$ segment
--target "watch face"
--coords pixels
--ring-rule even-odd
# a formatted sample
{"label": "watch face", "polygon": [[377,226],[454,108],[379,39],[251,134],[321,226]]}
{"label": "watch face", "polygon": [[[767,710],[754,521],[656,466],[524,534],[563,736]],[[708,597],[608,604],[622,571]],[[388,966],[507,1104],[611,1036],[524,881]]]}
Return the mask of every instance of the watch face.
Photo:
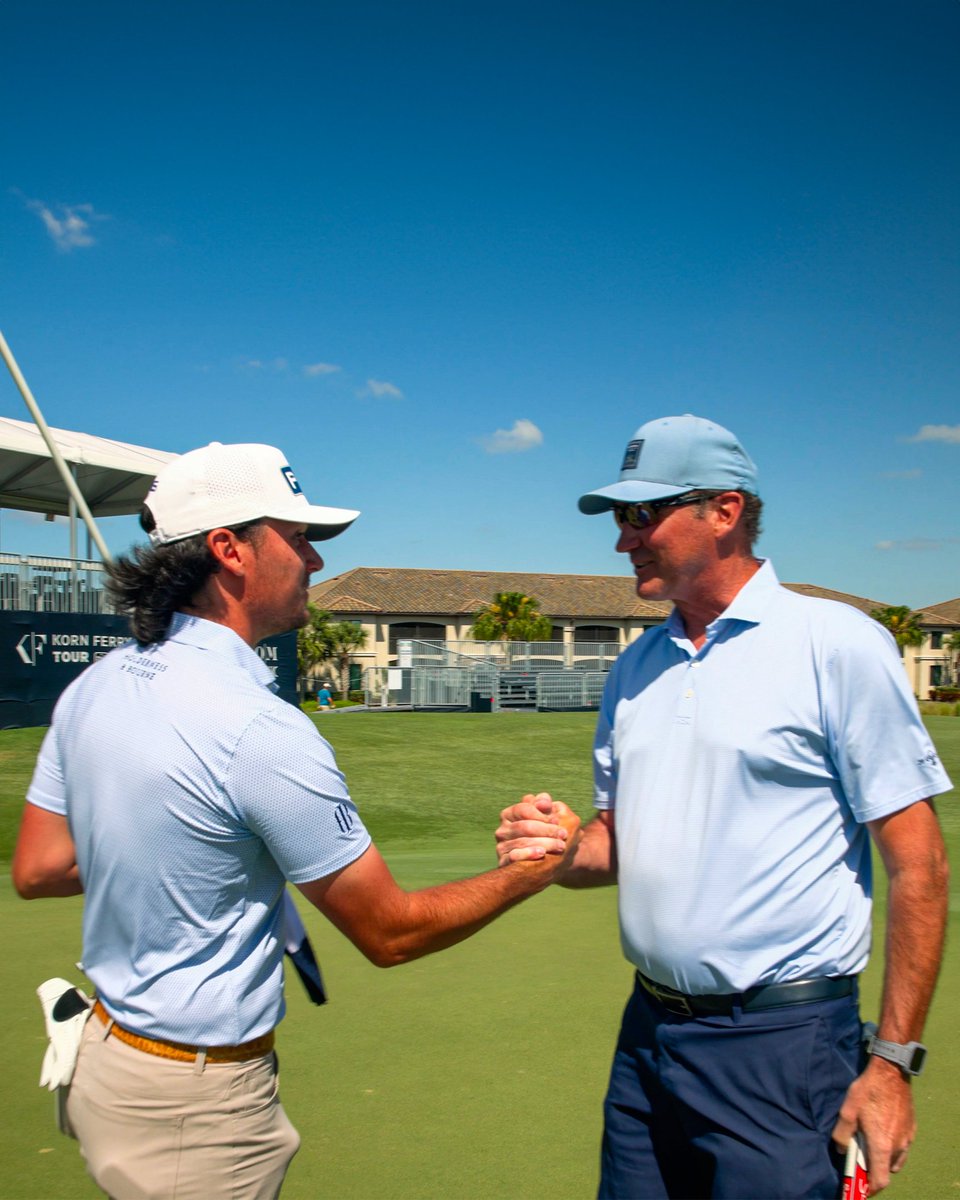
{"label": "watch face", "polygon": [[918,1045],[914,1045],[907,1068],[910,1073],[915,1074],[919,1074],[924,1064],[926,1053],[925,1047]]}

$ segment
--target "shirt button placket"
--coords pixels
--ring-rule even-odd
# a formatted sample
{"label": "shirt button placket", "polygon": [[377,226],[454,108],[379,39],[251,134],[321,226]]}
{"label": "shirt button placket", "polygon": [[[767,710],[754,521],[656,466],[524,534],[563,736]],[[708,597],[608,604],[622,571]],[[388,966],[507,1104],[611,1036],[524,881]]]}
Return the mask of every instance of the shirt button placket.
{"label": "shirt button placket", "polygon": [[681,685],[676,717],[677,723],[690,724],[694,721],[696,705],[695,671],[699,664],[697,660],[691,659],[687,665]]}

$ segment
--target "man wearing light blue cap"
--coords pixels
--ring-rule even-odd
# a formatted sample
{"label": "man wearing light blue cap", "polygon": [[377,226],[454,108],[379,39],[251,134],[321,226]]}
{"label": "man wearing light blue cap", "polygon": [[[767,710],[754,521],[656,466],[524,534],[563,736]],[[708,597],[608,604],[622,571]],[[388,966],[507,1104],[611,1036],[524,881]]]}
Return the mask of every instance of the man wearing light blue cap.
{"label": "man wearing light blue cap", "polygon": [[[835,1198],[840,1191],[841,1150],[856,1133],[865,1145],[873,1193],[903,1166],[915,1130],[910,1084],[926,1054],[919,1042],[941,959],[947,900],[947,858],[931,798],[951,788],[920,718],[893,639],[879,624],[847,605],[798,595],[780,586],[770,562],[753,556],[761,512],[756,467],[735,435],[713,422],[688,414],[647,422],[628,441],[617,481],[580,497],[582,513],[614,513],[618,551],[630,556],[639,597],[676,605],[667,621],[626,648],[609,674],[593,748],[597,817],[588,825],[563,886],[618,883],[621,944],[637,975],[617,1045],[605,1107],[601,1198]],[[878,1033],[863,1044],[856,980],[868,961],[871,919],[871,837],[890,877],[884,986]],[[497,835],[502,863],[561,846],[546,793],[506,810]]]}

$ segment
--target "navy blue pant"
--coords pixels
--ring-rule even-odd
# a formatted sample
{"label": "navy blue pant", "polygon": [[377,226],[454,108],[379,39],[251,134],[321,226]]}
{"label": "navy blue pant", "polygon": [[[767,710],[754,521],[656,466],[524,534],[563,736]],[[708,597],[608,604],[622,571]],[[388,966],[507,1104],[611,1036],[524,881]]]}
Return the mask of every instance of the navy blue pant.
{"label": "navy blue pant", "polygon": [[830,1136],[847,1089],[861,1068],[861,1031],[856,996],[751,1013],[736,1009],[730,1016],[686,1017],[671,1014],[638,984],[625,1010],[605,1104],[599,1200],[836,1200],[842,1189],[842,1158],[834,1151]]}

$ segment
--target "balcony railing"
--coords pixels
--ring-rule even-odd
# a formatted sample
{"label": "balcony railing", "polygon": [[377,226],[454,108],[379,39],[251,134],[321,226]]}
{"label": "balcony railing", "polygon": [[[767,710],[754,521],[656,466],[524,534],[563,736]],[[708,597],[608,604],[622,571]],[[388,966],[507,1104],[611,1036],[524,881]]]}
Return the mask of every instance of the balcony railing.
{"label": "balcony railing", "polygon": [[106,613],[111,611],[104,587],[103,563],[93,561],[22,555],[0,552],[0,610],[70,613]]}

